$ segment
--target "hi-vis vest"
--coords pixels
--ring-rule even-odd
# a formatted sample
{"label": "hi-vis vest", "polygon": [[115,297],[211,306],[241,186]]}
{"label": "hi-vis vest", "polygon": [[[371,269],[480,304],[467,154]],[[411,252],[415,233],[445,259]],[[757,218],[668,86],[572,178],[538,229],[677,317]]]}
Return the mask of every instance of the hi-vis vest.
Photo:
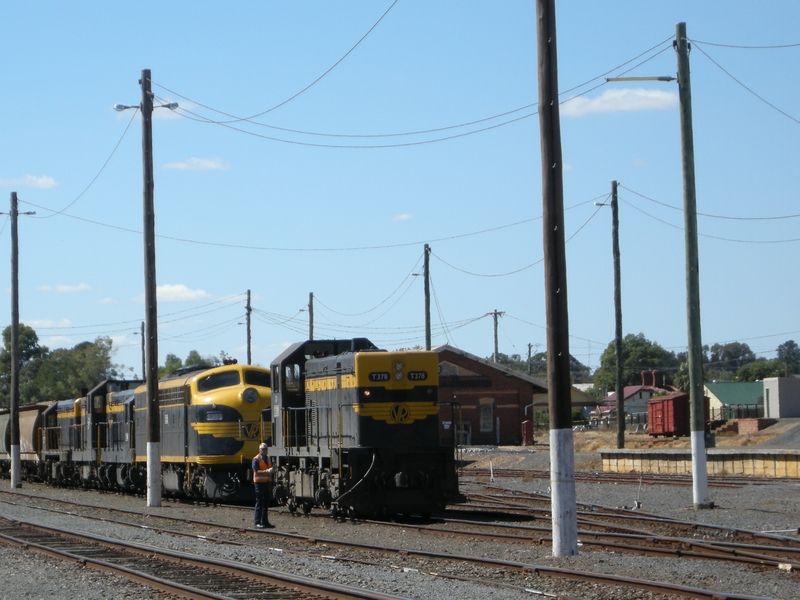
{"label": "hi-vis vest", "polygon": [[266,470],[272,467],[272,463],[267,460],[265,461],[260,453],[255,456],[253,460],[258,460],[258,470],[253,470],[253,483],[264,483],[272,481],[272,475],[269,473],[259,473],[259,471]]}

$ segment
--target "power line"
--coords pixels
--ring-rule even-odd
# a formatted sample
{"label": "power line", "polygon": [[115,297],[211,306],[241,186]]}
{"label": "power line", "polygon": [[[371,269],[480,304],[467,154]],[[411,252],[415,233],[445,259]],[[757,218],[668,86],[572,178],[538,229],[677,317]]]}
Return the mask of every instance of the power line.
{"label": "power line", "polygon": [[[116,152],[128,131],[139,109],[136,107],[132,114],[132,116],[122,135],[106,160],[95,176],[79,195],[61,210],[57,211],[51,211],[52,214],[44,216],[36,216],[32,218],[45,219],[50,218],[56,215],[61,214],[72,206],[88,191],[97,180],[108,164]],[[49,211],[52,209],[44,209]]]}
{"label": "power line", "polygon": [[[706,238],[737,243],[752,244],[774,244],[796,242],[800,241],[800,238],[777,240],[747,240],[728,238],[706,234],[698,233],[698,236]],[[659,218],[647,212],[621,197],[619,199],[627,205],[650,218],[679,231],[683,231],[683,227],[675,225]]]}
{"label": "power line", "polygon": [[[800,213],[789,215],[761,217],[740,217],[717,215],[698,212],[697,215],[710,218],[731,220],[754,221],[759,221],[778,220],[800,218]],[[656,204],[678,211],[683,211],[683,208],[670,205],[652,198],[619,184],[619,188],[623,188],[640,197]]]}
{"label": "power line", "polygon": [[[364,41],[399,1],[395,0],[389,7],[364,35],[338,60],[329,68],[312,82],[295,94],[271,108],[246,118],[239,118],[204,105],[197,102],[168,89],[162,85],[156,84],[159,87],[201,106],[218,113],[232,118],[235,120],[230,122],[248,121],[273,111],[295,99],[319,82],[332,71]],[[226,122],[217,122],[217,124],[223,124]]]}
{"label": "power line", "polygon": [[710,46],[738,49],[754,49],[758,50],[765,49],[783,49],[787,48],[800,47],[800,43],[796,43],[780,45],[736,45],[716,43],[696,40],[690,40],[695,44],[700,44]]}
{"label": "power line", "polygon": [[696,48],[704,55],[716,66],[738,84],[761,101],[779,113],[796,123],[800,124],[800,120],[787,113],[765,99],[734,76],[706,53],[700,46]]}

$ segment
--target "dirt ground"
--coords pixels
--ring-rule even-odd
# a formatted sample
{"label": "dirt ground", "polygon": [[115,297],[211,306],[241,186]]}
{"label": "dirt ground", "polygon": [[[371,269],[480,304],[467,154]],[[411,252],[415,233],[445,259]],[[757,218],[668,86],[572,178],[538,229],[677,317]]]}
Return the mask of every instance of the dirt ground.
{"label": "dirt ground", "polygon": [[[498,468],[540,470],[549,470],[549,448],[546,435],[539,435],[537,431],[536,443],[532,446],[470,447],[464,449],[462,459],[467,469],[472,468],[486,469],[491,467]],[[715,435],[716,447],[735,447],[756,446],[768,442],[767,446],[791,449],[800,449],[800,419],[787,419],[757,433],[746,435],[731,433]],[[581,471],[602,470],[599,450],[616,448],[616,430],[586,430],[573,432],[575,459],[575,469]],[[625,438],[625,449],[648,448],[660,449],[669,448],[691,448],[689,437],[677,438],[653,438],[645,433],[635,433],[627,432]]]}
{"label": "dirt ground", "polygon": [[[733,447],[756,446],[793,430],[800,425],[797,419],[785,419],[757,433],[742,435],[734,433],[715,434],[715,441],[716,447]],[[616,447],[616,431],[587,430],[573,432],[575,453],[597,452],[602,449]],[[662,437],[654,438],[644,433],[633,433],[627,432],[625,438],[625,447],[633,449],[638,448],[690,448],[690,437],[672,438]]]}

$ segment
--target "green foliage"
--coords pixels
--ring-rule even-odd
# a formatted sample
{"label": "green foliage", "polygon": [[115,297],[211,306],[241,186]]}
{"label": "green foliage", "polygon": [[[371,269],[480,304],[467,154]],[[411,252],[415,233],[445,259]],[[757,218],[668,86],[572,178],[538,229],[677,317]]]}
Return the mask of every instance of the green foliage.
{"label": "green foliage", "polygon": [[[641,372],[645,371],[658,370],[666,374],[678,368],[678,359],[674,353],[666,350],[657,343],[646,339],[643,333],[637,335],[629,334],[624,337],[622,343],[623,377],[623,385],[637,385],[641,383]],[[612,340],[601,356],[600,362],[601,366],[594,374],[594,387],[597,389],[614,390],[616,386],[616,363],[615,344]]]}
{"label": "green foliage", "polygon": [[213,356],[202,357],[197,350],[191,350],[183,362],[177,355],[171,353],[166,356],[164,366],[160,366],[158,370],[158,377],[160,378],[165,376],[184,366],[192,366],[211,367],[221,365],[222,361]]}
{"label": "green foliage", "polygon": [[776,377],[784,375],[784,364],[780,359],[766,360],[762,358],[754,362],[748,364],[740,368],[736,373],[736,381],[750,382],[761,380],[768,377]]}
{"label": "green foliage", "polygon": [[[32,394],[36,386],[34,382],[42,362],[49,352],[48,348],[39,345],[38,336],[33,328],[20,323],[19,328],[19,370],[20,404],[28,404],[23,400]],[[0,406],[10,406],[11,355],[10,351],[11,345],[11,326],[9,325],[3,331],[3,348],[0,354]]]}
{"label": "green foliage", "polygon": [[[525,374],[530,374],[532,377],[546,381],[547,379],[547,354],[543,352],[532,355],[529,368],[527,357],[523,358],[518,354],[506,355],[502,353],[498,353],[498,364],[508,367],[515,371]],[[573,356],[570,356],[570,372],[573,383],[582,383],[591,381],[591,373],[589,367],[583,364]],[[491,361],[491,356],[486,359]]]}
{"label": "green foliage", "polygon": [[[93,342],[82,342],[70,349],[62,348],[51,351],[38,344],[38,337],[33,329],[20,324],[20,389],[19,396],[21,405],[46,401],[80,397],[82,390],[90,388],[105,379],[120,378],[123,366],[112,363],[113,349],[112,339],[106,337],[99,337]],[[10,399],[10,325],[3,332],[4,347],[0,355],[0,404],[8,406]]]}
{"label": "green foliage", "polygon": [[800,347],[794,340],[789,340],[778,346],[777,351],[777,359],[786,366],[788,363],[788,369],[789,375],[800,373]]}

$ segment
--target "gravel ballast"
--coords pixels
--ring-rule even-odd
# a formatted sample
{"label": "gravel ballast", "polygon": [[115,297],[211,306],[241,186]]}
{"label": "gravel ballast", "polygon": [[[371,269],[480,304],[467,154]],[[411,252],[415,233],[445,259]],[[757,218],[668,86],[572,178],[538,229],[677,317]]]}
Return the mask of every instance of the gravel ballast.
{"label": "gravel ballast", "polygon": [[[381,557],[364,553],[363,560],[392,566],[375,566],[331,559],[342,553],[338,548],[292,542],[264,532],[269,547],[221,545],[136,527],[123,526],[21,506],[33,502],[22,495],[35,494],[43,507],[49,497],[82,503],[192,519],[249,528],[252,522],[252,510],[230,507],[210,507],[165,501],[161,507],[147,509],[144,498],[52,488],[26,482],[16,498],[0,493],[0,501],[18,501],[18,506],[0,502],[0,516],[58,527],[72,528],[108,537],[133,540],[140,543],[233,560],[411,598],[433,598],[460,597],[478,600],[504,598],[530,598],[532,593],[432,577],[431,571],[445,572],[442,564],[397,554]],[[733,593],[783,599],[800,599],[800,576],[796,573],[700,560],[651,557],[592,551],[581,548],[578,557],[552,558],[549,546],[477,542],[471,539],[435,537],[416,532],[414,527],[395,529],[376,524],[344,522],[291,515],[273,508],[269,515],[278,532],[298,533],[306,538],[348,540],[380,546],[499,558],[530,564],[584,570],[675,583]],[[800,484],[793,481],[778,481],[765,485],[752,485],[739,488],[710,488],[710,496],[718,509],[693,511],[691,487],[576,483],[577,501],[616,507],[631,507],[638,498],[644,511],[680,519],[760,531],[783,531],[795,538],[800,521]],[[70,597],[87,599],[152,597],[152,591],[68,564],[55,569],[60,563],[0,545],[0,569],[5,575],[0,582],[0,596],[26,598]],[[488,459],[496,466],[532,469],[548,468],[546,451],[483,449],[464,456],[483,466]],[[500,478],[491,484],[511,490],[547,492],[549,481]],[[551,579],[508,571],[507,581],[535,590],[551,590]],[[469,564],[452,563],[447,569],[452,574],[480,579],[489,573]],[[477,491],[482,484],[469,477],[468,468],[461,487],[465,491]],[[589,598],[603,596],[593,595],[589,585],[576,587],[572,595]],[[651,598],[647,594],[621,593],[614,598]],[[219,535],[213,528],[197,527],[197,534]],[[157,526],[182,530],[181,524],[169,525],[159,521]],[[69,580],[69,596],[60,592]]]}

